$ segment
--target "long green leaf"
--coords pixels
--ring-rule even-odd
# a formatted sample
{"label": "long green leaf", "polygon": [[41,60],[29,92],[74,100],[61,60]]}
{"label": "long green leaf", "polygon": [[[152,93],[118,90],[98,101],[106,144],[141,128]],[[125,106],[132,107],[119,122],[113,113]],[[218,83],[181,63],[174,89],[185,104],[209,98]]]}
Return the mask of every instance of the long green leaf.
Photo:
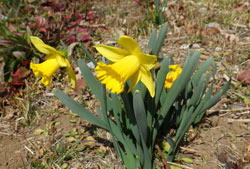
{"label": "long green leaf", "polygon": [[164,83],[166,78],[166,75],[169,70],[169,66],[172,62],[172,61],[168,56],[166,59],[165,57],[161,63],[161,67],[157,74],[156,83],[156,88],[155,101],[155,105],[159,105],[158,104],[162,91],[164,87]]}
{"label": "long green leaf", "polygon": [[190,101],[186,104],[189,106],[192,106],[190,105],[194,106],[199,103],[200,98],[201,98],[204,93],[205,87],[207,86],[208,76],[204,75],[202,76],[201,77],[198,83],[197,82],[197,86],[193,86],[195,87],[191,90],[193,90],[193,94],[191,98],[190,97]]}
{"label": "long green leaf", "polygon": [[125,119],[126,117],[129,123],[127,124],[130,126],[127,126],[131,129],[134,136],[135,137],[137,142],[140,143],[140,137],[139,130],[136,124],[136,121],[133,108],[133,103],[129,96],[129,93],[122,92],[121,97],[123,101],[124,106],[126,110],[126,111],[125,115],[126,113]]}
{"label": "long green leaf", "polygon": [[219,91],[220,92],[218,92],[212,97],[208,100],[202,109],[202,111],[204,111],[208,109],[217,103],[220,99],[223,94],[225,94],[225,92],[229,89],[231,84],[231,80],[229,81],[225,84],[223,86]]}
{"label": "long green leaf", "polygon": [[133,104],[135,116],[138,128],[139,128],[140,135],[141,135],[145,142],[147,142],[148,136],[148,131],[147,120],[145,108],[141,95],[140,91],[136,91],[134,94],[133,99]]}
{"label": "long green leaf", "polygon": [[80,104],[76,102],[70,97],[60,90],[56,89],[53,92],[58,99],[73,112],[77,114],[82,118],[93,124],[106,130],[107,130],[107,125],[101,119],[97,117],[86,109]]}
{"label": "long green leaf", "polygon": [[[199,104],[203,106],[207,101],[208,100],[211,98],[212,94],[212,88],[208,88],[201,101]],[[200,111],[195,118],[193,124],[195,124],[199,123],[203,116],[205,112],[206,111]]]}
{"label": "long green leaf", "polygon": [[194,107],[191,107],[187,110],[185,110],[184,116],[183,120],[182,120],[180,125],[177,130],[175,142],[174,147],[171,147],[171,151],[169,152],[167,160],[169,161],[173,161],[174,158],[178,147],[180,143],[180,142],[184,136],[188,129],[191,124],[190,125],[190,121],[192,121],[192,119],[188,119],[188,118],[192,113],[194,111]]}
{"label": "long green leaf", "polygon": [[210,58],[208,59],[203,63],[202,64],[194,74],[191,79],[191,80],[186,87],[185,92],[185,98],[186,100],[190,97],[188,96],[193,93],[193,88],[196,88],[198,84],[199,83],[201,78],[206,72],[209,68],[214,62],[213,63],[213,58]]}
{"label": "long green leaf", "polygon": [[122,105],[117,95],[115,94],[111,94],[111,100],[112,98],[111,103],[111,104],[113,111],[115,120],[118,126],[121,127],[122,124],[121,124],[123,121],[121,117],[122,109]]}
{"label": "long green leaf", "polygon": [[[163,117],[165,117],[175,100],[182,90],[183,90],[190,79],[192,74],[194,71],[199,59],[200,53],[197,51],[196,51],[188,58],[184,67],[183,72],[180,76],[174,83],[167,94],[166,99],[164,105],[162,105],[162,109],[160,111],[160,115]],[[159,122],[160,126],[163,122],[163,119],[159,119]]]}
{"label": "long green leaf", "polygon": [[127,148],[127,151],[131,151],[134,155],[137,155],[136,148],[133,142],[121,129],[122,128],[119,128],[111,119],[110,124],[112,130],[111,133],[113,137],[119,141],[121,143],[122,143],[126,150]]}
{"label": "long green leaf", "polygon": [[208,70],[210,66],[214,63],[213,58],[210,58],[208,59],[201,65],[197,71],[193,76],[192,79],[192,83],[195,85],[193,86],[197,86],[197,84],[199,81],[202,75]]}
{"label": "long green leaf", "polygon": [[88,59],[90,59],[93,63],[94,65],[98,65],[97,64],[94,58],[90,52],[89,52],[85,46],[81,44],[80,46],[81,46]]}
{"label": "long green leaf", "polygon": [[145,142],[143,141],[145,140],[142,140],[143,152],[144,156],[144,160],[143,169],[152,169],[152,161],[153,163],[152,158],[152,153],[150,152],[149,151],[147,147]]}
{"label": "long green leaf", "polygon": [[157,38],[156,44],[152,52],[154,54],[152,55],[156,55],[158,56],[160,51],[163,44],[168,30],[168,26],[167,24],[163,24],[161,27],[158,37],[158,40]]}
{"label": "long green leaf", "polygon": [[157,37],[157,30],[155,29],[153,29],[151,33],[150,38],[148,44],[149,49],[151,49],[151,51],[155,48]]}
{"label": "long green leaf", "polygon": [[78,65],[80,69],[84,79],[85,79],[88,86],[94,94],[96,97],[100,102],[103,101],[103,97],[104,93],[103,92],[103,88],[102,86],[97,80],[93,74],[83,60],[84,59],[79,59],[78,61]]}

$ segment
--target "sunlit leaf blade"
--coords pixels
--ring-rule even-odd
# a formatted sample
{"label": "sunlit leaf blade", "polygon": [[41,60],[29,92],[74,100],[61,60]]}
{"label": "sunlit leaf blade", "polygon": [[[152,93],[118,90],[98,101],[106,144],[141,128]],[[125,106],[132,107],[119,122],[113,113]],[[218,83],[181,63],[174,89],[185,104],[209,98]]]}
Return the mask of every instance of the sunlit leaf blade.
{"label": "sunlit leaf blade", "polygon": [[[201,101],[200,105],[202,105],[201,109],[203,106],[207,101],[208,100],[211,98],[212,94],[212,88],[208,88]],[[203,116],[205,112],[206,111],[200,111],[195,118],[193,124],[199,123]]]}
{"label": "sunlit leaf blade", "polygon": [[106,124],[99,118],[97,117],[86,109],[80,104],[73,100],[73,99],[63,92],[61,90],[55,89],[53,92],[58,99],[73,112],[77,114],[82,118],[93,124],[106,130],[107,128]]}
{"label": "sunlit leaf blade", "polygon": [[144,105],[141,95],[142,94],[138,91],[136,91],[133,96],[134,96],[133,99],[133,104],[135,116],[138,128],[139,128],[139,131],[143,138],[146,143],[147,141],[148,134],[147,119]]}
{"label": "sunlit leaf blade", "polygon": [[[200,54],[197,50],[196,52],[192,53],[187,60],[185,66],[184,64],[183,72],[180,76],[174,83],[168,92],[166,98],[165,102],[162,106],[161,110],[160,111],[160,115],[162,115],[162,117],[165,117],[175,100],[182,90],[183,90],[190,79],[197,65]],[[162,124],[163,120],[159,120],[161,121],[158,123]]]}
{"label": "sunlit leaf blade", "polygon": [[130,126],[127,126],[131,129],[134,136],[138,144],[140,144],[140,135],[139,130],[136,124],[136,121],[133,109],[133,102],[128,95],[128,93],[125,93],[125,92],[121,94],[121,98],[122,98],[126,113],[126,114],[125,118],[129,118],[127,119],[129,123],[127,124]]}
{"label": "sunlit leaf blade", "polygon": [[82,59],[79,59],[78,61],[78,65],[81,71],[82,75],[86,82],[88,86],[99,101],[101,102],[103,101],[103,97],[104,93],[103,92],[103,88],[102,86],[97,80],[93,74],[85,63]]}
{"label": "sunlit leaf blade", "polygon": [[82,48],[88,59],[92,61],[94,65],[98,65],[97,64],[93,56],[92,55],[84,45],[81,45]]}
{"label": "sunlit leaf blade", "polygon": [[142,168],[145,169],[152,169],[152,156],[149,151],[144,140],[142,140],[143,153],[144,157],[144,164]]}
{"label": "sunlit leaf blade", "polygon": [[208,59],[201,65],[197,71],[192,77],[192,82],[195,87],[199,81],[199,80],[201,77],[209,68],[214,62],[213,63],[213,58],[210,58]]}
{"label": "sunlit leaf blade", "polygon": [[151,33],[150,38],[148,43],[148,47],[152,50],[151,51],[155,48],[157,37],[157,30],[155,29],[153,29]]}
{"label": "sunlit leaf blade", "polygon": [[231,84],[231,80],[229,81],[225,84],[223,86],[215,95],[208,100],[207,101],[202,109],[202,111],[204,111],[210,108],[218,102],[223,94],[225,94],[225,92],[229,89]]}
{"label": "sunlit leaf blade", "polygon": [[109,131],[115,139],[119,141],[121,143],[122,143],[126,150],[127,151],[129,151],[135,155],[137,155],[136,148],[131,139],[127,136],[124,133],[121,128],[119,128],[112,120],[108,121],[110,122],[110,126],[111,130]]}
{"label": "sunlit leaf blade", "polygon": [[160,51],[165,39],[168,29],[168,25],[166,24],[162,25],[162,26],[159,32],[158,38],[152,52],[153,55],[157,55],[158,56]]}
{"label": "sunlit leaf blade", "polygon": [[156,106],[158,103],[163,90],[166,77],[166,75],[169,70],[169,66],[171,63],[172,62],[170,58],[167,57],[166,59],[165,57],[161,63],[161,67],[157,74],[156,83],[156,89],[155,102]]}

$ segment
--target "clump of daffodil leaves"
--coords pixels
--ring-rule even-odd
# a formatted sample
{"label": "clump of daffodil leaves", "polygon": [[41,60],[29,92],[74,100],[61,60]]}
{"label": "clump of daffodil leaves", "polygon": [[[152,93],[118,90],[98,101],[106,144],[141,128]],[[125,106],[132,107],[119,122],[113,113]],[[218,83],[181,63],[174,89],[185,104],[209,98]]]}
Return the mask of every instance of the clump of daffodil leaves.
{"label": "clump of daffodil leaves", "polygon": [[67,71],[67,73],[71,82],[71,85],[74,89],[76,84],[76,79],[75,74],[71,66],[69,61],[66,57],[66,55],[64,51],[59,51],[52,47],[46,44],[38,37],[34,36],[30,36],[30,40],[31,42],[38,51],[46,55],[46,60],[40,64],[36,64],[31,61],[30,66],[30,67],[35,75],[36,76],[41,78],[41,84],[42,82],[45,86],[49,86],[51,84],[51,80],[54,73],[61,67],[65,67]]}
{"label": "clump of daffodil leaves", "polygon": [[[199,123],[207,110],[219,101],[221,97],[229,88],[230,82],[228,82],[217,91],[215,93],[213,84],[209,85],[216,72],[215,65],[212,57],[198,65],[200,53],[197,51],[190,52],[183,66],[174,63],[172,57],[166,57],[164,53],[160,53],[167,31],[167,25],[165,24],[158,30],[153,28],[150,38],[148,47],[151,52],[147,55],[132,37],[123,35],[118,38],[118,43],[119,47],[100,44],[94,46],[98,52],[108,60],[97,61],[84,46],[83,50],[88,58],[95,64],[95,68],[91,70],[86,64],[84,59],[79,59],[78,65],[85,80],[87,85],[100,103],[100,107],[96,107],[97,115],[93,113],[82,105],[60,90],[56,89],[53,91],[56,97],[73,112],[94,125],[105,130],[111,134],[114,148],[123,165],[128,169],[151,169],[156,167],[154,160],[156,157],[154,147],[158,140],[163,140],[170,145],[170,150],[168,151],[167,160],[173,161],[181,143],[190,126]],[[61,54],[53,51],[53,56],[48,56],[56,59],[53,64],[59,65],[57,67],[68,66],[61,64]],[[49,78],[51,73],[47,73],[44,69],[39,69],[40,77],[46,74]],[[51,52],[39,50],[48,55]],[[173,134],[172,130],[177,131]]]}

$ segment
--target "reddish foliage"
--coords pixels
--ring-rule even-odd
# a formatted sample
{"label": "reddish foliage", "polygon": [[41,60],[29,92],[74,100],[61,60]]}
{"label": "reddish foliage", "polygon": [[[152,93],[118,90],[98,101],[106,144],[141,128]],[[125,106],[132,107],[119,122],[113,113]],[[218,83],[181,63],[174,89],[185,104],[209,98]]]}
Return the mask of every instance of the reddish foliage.
{"label": "reddish foliage", "polygon": [[77,39],[75,35],[70,35],[68,39],[67,37],[67,42],[72,43],[77,41]]}
{"label": "reddish foliage", "polygon": [[46,3],[42,3],[41,6],[44,7],[51,7],[53,10],[58,11],[64,11],[65,10],[65,6],[63,4],[59,4],[54,2],[44,2]]}
{"label": "reddish foliage", "polygon": [[81,41],[85,42],[90,40],[91,38],[92,37],[88,34],[84,35],[83,35],[81,39]]}
{"label": "reddish foliage", "polygon": [[87,17],[86,15],[86,19],[90,20],[94,19],[95,15],[93,12],[88,12]]}
{"label": "reddish foliage", "polygon": [[29,70],[26,68],[22,66],[20,67],[16,70],[16,72],[11,74],[12,80],[11,86],[12,85],[21,85],[25,84],[23,82],[24,79],[30,75],[30,70]]}
{"label": "reddish foliage", "polygon": [[[95,22],[96,16],[94,12],[90,11],[82,11],[79,7],[78,9],[78,4],[81,4],[81,0],[75,1],[66,0],[61,3],[57,0],[51,0],[41,4],[42,9],[41,7],[38,11],[34,11],[35,19],[33,24],[29,26],[34,29],[39,31],[45,37],[40,37],[46,41],[52,41],[57,43],[59,39],[66,42],[68,44],[78,41],[86,42],[92,39],[90,35],[94,30],[94,28],[90,28],[87,26]],[[42,13],[47,13],[48,17],[43,17]],[[75,2],[75,5],[72,5],[72,2]],[[86,3],[90,3],[85,1],[84,1]]]}

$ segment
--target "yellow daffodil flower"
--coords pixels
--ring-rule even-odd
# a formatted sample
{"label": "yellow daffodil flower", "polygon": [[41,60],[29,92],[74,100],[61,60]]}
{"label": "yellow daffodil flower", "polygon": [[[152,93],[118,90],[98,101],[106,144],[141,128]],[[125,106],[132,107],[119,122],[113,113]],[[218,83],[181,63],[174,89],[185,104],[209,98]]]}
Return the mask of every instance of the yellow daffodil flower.
{"label": "yellow daffodil flower", "polygon": [[175,80],[179,77],[182,72],[182,68],[178,65],[170,65],[169,67],[170,71],[167,73],[165,83],[165,88],[169,89],[169,87],[170,89]]}
{"label": "yellow daffodil flower", "polygon": [[71,85],[74,89],[75,87],[76,81],[76,77],[73,70],[72,69],[68,59],[65,58],[65,53],[61,51],[59,51],[54,48],[50,46],[45,44],[40,38],[33,36],[30,37],[31,42],[35,47],[36,49],[42,53],[46,54],[46,61],[43,62],[39,64],[34,64],[31,60],[30,67],[33,71],[35,75],[42,78],[41,81],[45,86],[49,86],[51,82],[52,75],[61,67],[66,67],[67,73],[71,82]]}
{"label": "yellow daffodil flower", "polygon": [[95,68],[97,79],[101,81],[102,84],[105,84],[107,89],[114,93],[118,94],[124,91],[124,85],[127,80],[131,80],[131,85],[129,91],[133,89],[140,80],[145,86],[146,86],[152,98],[155,94],[155,89],[153,80],[151,76],[150,70],[155,67],[156,62],[157,58],[156,56],[142,53],[140,47],[135,40],[130,37],[126,36],[121,36],[118,40],[118,44],[123,48],[114,47],[100,44],[95,46],[96,50],[106,58],[112,62],[111,64],[107,64],[100,62],[97,63],[97,67]]}

